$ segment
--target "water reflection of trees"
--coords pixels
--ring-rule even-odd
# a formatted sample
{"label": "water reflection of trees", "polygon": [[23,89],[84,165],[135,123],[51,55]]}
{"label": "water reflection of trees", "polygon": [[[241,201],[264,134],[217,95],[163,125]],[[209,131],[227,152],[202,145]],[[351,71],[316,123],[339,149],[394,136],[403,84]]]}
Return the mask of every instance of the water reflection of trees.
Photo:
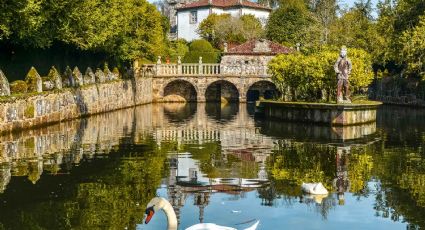
{"label": "water reflection of trees", "polygon": [[[323,144],[317,144],[305,142],[285,141],[280,141],[269,158],[267,163],[272,187],[260,189],[259,194],[263,205],[275,205],[280,202],[290,206],[296,201],[294,197],[300,197],[299,202],[314,204],[314,209],[326,219],[327,213],[338,203],[342,205],[339,188],[335,185],[335,180],[340,174],[339,170],[346,168],[348,180],[350,184],[349,188],[345,192],[349,192],[358,199],[374,195],[376,201],[374,207],[376,211],[376,215],[396,221],[409,221],[411,229],[417,226],[425,227],[425,185],[425,156],[422,147],[418,148],[401,147],[397,148],[385,148],[385,141],[380,141],[363,145],[354,145],[350,147],[349,153],[338,157],[340,147]],[[331,196],[323,199],[319,205],[311,200],[306,200],[299,189],[302,182],[322,182],[328,190],[336,193]],[[423,140],[419,145],[424,146]],[[376,181],[370,185],[369,181]],[[346,165],[341,166],[339,161]]]}
{"label": "water reflection of trees", "polygon": [[406,148],[396,148],[388,149],[380,153],[374,155],[374,161],[379,163],[374,168],[374,174],[382,181],[377,185],[376,205],[375,203],[376,215],[391,219],[395,221],[399,220],[401,216],[410,223],[415,224],[423,228],[425,227],[425,197],[425,155],[420,147],[419,149],[404,147]]}
{"label": "water reflection of trees", "polygon": [[[170,138],[146,135],[152,121],[146,118],[146,124],[134,122],[145,119],[150,110],[124,112],[118,116],[107,115],[95,123],[81,124],[77,122],[57,128],[57,132],[37,132],[21,139],[12,139],[2,142],[0,172],[0,192],[4,192],[0,198],[0,228],[11,229],[46,228],[57,229],[86,229],[99,228],[121,229],[126,226],[130,228],[141,221],[144,205],[153,196],[162,178],[168,177],[168,164],[164,164],[168,153],[191,153],[191,158],[199,162],[199,169],[209,178],[257,178],[258,169],[263,166],[254,157],[271,153],[266,162],[270,183],[257,189],[262,205],[273,206],[293,206],[301,202],[325,218],[338,205],[342,205],[340,193],[349,192],[359,200],[373,196],[376,215],[396,221],[407,221],[412,229],[420,227],[425,228],[425,132],[423,112],[413,113],[405,109],[395,110],[395,115],[381,114],[378,123],[378,141],[369,143],[356,142],[332,145],[310,141],[321,139],[308,134],[309,130],[293,125],[281,130],[286,124],[278,126],[270,121],[269,127],[282,131],[278,137],[270,138],[273,133],[253,134],[244,130],[242,118],[235,130],[225,126],[228,122],[221,122],[220,126],[209,125],[207,129],[202,124],[193,128],[181,128],[174,124],[191,118],[200,111],[183,105],[183,110],[174,107],[164,108],[163,113],[170,122],[165,125],[158,122],[158,129],[170,134]],[[319,200],[302,194],[300,188],[301,182],[322,182],[333,194]],[[230,113],[215,107],[206,114],[222,120],[231,119],[241,111],[228,106]],[[172,139],[177,132],[190,131],[191,138]],[[338,153],[343,148],[348,148],[349,153]],[[200,134],[215,134],[201,139]],[[132,114],[140,114],[139,118],[131,119]],[[239,195],[238,199],[245,194],[241,190]],[[395,121],[394,116],[404,118]],[[133,136],[136,128],[139,136]],[[341,186],[335,186],[339,178]],[[118,139],[119,134],[127,137]],[[246,124],[246,130],[253,128]],[[246,138],[233,144],[239,138]]]}
{"label": "water reflection of trees", "polygon": [[120,148],[116,151],[111,152],[107,159],[92,159],[90,164],[82,164],[78,167],[74,167],[68,172],[61,170],[60,176],[46,175],[34,186],[30,186],[22,179],[12,181],[1,198],[0,221],[5,229],[122,229],[126,227],[133,229],[142,220],[144,208],[149,200],[156,195],[156,190],[166,170],[164,162],[166,158],[165,151],[158,149],[152,139],[143,145],[133,145],[129,148]]}
{"label": "water reflection of trees", "polygon": [[[359,198],[370,195],[367,183],[372,177],[371,171],[373,164],[371,154],[380,144],[374,143],[366,145],[340,146],[285,140],[287,141],[279,141],[275,149],[269,158],[267,163],[271,182],[271,188],[267,188],[259,191],[260,196],[263,200],[263,204],[268,205],[274,205],[275,198],[290,205],[293,201],[293,197],[299,197],[299,202],[304,203],[313,208],[325,218],[326,218],[329,212],[336,204],[344,205],[344,192],[350,192]],[[300,187],[303,182],[307,183],[314,182],[322,182],[328,190],[337,193],[326,197],[322,197],[306,196],[302,194]]]}

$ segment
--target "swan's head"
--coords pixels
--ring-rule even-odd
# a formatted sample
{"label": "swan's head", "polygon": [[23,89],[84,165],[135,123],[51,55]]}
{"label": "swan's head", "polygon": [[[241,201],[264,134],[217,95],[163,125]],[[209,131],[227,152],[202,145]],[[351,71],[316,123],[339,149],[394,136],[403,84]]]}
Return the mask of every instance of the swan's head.
{"label": "swan's head", "polygon": [[162,209],[165,205],[167,201],[164,198],[160,197],[155,197],[147,204],[145,212],[146,215],[145,224],[148,224],[151,219],[155,213],[156,212]]}

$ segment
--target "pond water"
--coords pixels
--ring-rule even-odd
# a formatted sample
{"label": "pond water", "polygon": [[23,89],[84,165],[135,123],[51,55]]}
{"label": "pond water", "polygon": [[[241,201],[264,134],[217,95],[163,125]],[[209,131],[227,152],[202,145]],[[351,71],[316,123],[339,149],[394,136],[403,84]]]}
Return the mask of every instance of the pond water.
{"label": "pond water", "polygon": [[[147,204],[155,195],[168,198],[176,213],[180,230],[203,221],[243,229],[260,220],[259,229],[425,229],[425,111],[398,107],[383,107],[379,110],[375,133],[349,140],[342,140],[340,130],[325,127],[254,119],[252,104],[161,104],[141,106],[54,125],[43,128],[0,137],[0,229],[166,229],[166,216],[161,212],[156,213],[148,225],[144,225],[144,212]],[[310,196],[302,193],[300,187],[303,182],[322,182],[330,192],[328,196]]]}

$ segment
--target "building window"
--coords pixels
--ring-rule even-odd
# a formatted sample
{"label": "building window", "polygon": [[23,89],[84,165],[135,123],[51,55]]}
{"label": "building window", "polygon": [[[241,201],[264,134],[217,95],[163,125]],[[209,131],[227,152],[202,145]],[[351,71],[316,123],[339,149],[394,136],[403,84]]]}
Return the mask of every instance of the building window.
{"label": "building window", "polygon": [[197,11],[191,11],[190,14],[190,24],[194,24],[197,23]]}

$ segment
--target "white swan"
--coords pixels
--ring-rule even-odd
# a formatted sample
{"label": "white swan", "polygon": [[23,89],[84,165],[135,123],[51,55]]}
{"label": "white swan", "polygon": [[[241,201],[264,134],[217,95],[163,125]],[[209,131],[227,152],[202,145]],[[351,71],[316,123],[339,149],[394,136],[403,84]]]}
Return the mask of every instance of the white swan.
{"label": "white swan", "polygon": [[[145,220],[145,224],[148,224],[155,212],[162,210],[165,214],[167,218],[167,230],[177,230],[178,225],[176,215],[173,208],[169,202],[165,198],[159,197],[154,197],[148,204],[146,210],[146,214],[147,216]],[[231,227],[222,226],[211,223],[200,223],[185,229],[188,230],[238,230]],[[258,220],[255,224],[250,227],[244,230],[255,230],[260,222]]]}
{"label": "white swan", "polygon": [[303,191],[310,194],[317,195],[324,195],[328,194],[328,192],[326,188],[321,184],[323,183],[302,183],[301,187],[302,191]]}

